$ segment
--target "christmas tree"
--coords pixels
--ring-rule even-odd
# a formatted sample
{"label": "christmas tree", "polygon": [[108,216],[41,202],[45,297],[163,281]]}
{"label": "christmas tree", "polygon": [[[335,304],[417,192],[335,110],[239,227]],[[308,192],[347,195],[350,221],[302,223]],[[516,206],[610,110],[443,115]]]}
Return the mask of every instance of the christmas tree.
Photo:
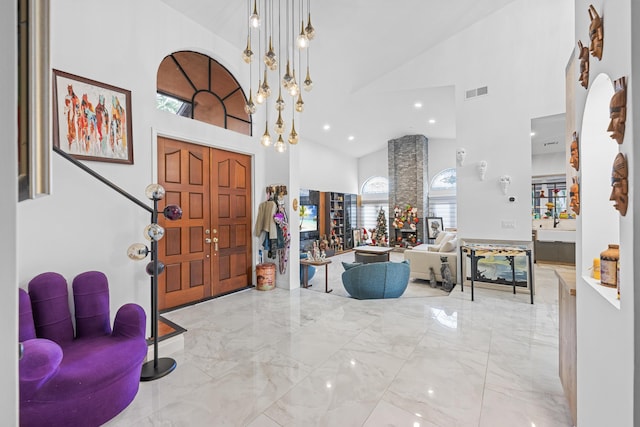
{"label": "christmas tree", "polygon": [[376,228],[373,236],[371,237],[374,239],[377,246],[387,246],[388,239],[387,230],[387,220],[386,215],[384,209],[381,208],[378,214]]}

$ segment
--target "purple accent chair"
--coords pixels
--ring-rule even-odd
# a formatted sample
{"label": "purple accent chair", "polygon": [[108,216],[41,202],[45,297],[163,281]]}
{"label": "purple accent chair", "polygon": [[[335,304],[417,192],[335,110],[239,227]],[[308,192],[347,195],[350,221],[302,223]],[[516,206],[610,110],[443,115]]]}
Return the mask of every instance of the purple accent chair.
{"label": "purple accent chair", "polygon": [[77,275],[72,284],[75,307],[75,337],[69,306],[67,281],[60,274],[51,272],[41,274],[32,279],[28,286],[29,292],[19,289],[19,339],[24,345],[23,356],[19,362],[20,400],[20,426],[99,426],[114,417],[130,404],[138,390],[142,365],[147,352],[146,335],[146,317],[143,309],[137,304],[125,304],[117,312],[112,331],[110,323],[108,283],[106,276],[102,272],[90,271]]}

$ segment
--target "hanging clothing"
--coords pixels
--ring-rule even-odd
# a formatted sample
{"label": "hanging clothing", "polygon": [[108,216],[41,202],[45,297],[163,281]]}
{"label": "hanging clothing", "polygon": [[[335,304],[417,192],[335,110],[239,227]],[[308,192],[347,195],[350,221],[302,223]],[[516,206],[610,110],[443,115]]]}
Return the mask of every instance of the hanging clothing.
{"label": "hanging clothing", "polygon": [[261,232],[266,232],[274,238],[275,238],[277,231],[277,226],[274,220],[274,216],[277,210],[277,204],[272,200],[267,200],[259,205],[258,213],[256,221],[255,230],[255,235],[259,237],[263,233]]}

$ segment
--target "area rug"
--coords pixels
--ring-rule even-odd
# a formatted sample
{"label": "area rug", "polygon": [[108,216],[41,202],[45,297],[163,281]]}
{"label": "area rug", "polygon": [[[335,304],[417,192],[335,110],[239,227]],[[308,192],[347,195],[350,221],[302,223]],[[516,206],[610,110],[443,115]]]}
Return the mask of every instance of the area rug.
{"label": "area rug", "polygon": [[[328,266],[328,288],[334,290],[329,294],[338,296],[351,298],[343,286],[341,277],[344,270],[341,262],[346,262],[350,263],[355,262],[355,252],[351,251],[336,255],[329,258],[332,262]],[[449,292],[443,290],[441,286],[434,288],[430,286],[428,281],[424,280],[410,278],[407,288],[400,298],[411,298],[444,296],[448,296]],[[325,266],[318,266],[316,270],[315,274],[309,282],[310,286],[307,290],[325,293]],[[394,262],[400,262],[404,260],[403,252],[390,252],[390,260]]]}

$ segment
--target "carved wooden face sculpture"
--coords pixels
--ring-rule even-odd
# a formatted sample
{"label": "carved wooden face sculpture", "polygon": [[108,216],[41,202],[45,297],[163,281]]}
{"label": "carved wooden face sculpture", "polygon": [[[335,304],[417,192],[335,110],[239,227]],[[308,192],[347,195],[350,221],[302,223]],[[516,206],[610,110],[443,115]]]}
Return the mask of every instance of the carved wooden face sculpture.
{"label": "carved wooden face sculpture", "polygon": [[611,120],[607,130],[612,133],[611,138],[616,140],[618,144],[622,144],[624,139],[626,118],[626,77],[622,77],[614,82],[615,92],[610,101],[610,116]]}
{"label": "carved wooden face sculpture", "polygon": [[579,150],[578,137],[577,132],[573,132],[573,139],[570,146],[570,165],[577,171],[579,171]]}
{"label": "carved wooden face sculpture", "polygon": [[610,200],[614,202],[614,207],[619,211],[622,216],[625,216],[628,208],[628,171],[626,159],[622,153],[618,153],[613,164],[611,181],[612,189],[609,201]]}
{"label": "carved wooden face sculpture", "polygon": [[588,88],[589,76],[589,51],[588,47],[584,46],[581,41],[578,41],[579,54],[580,64],[580,72],[579,81],[584,88]]}
{"label": "carved wooden face sculpture", "polygon": [[590,49],[591,55],[601,60],[602,59],[603,45],[603,28],[602,19],[601,19],[593,5],[589,5],[589,14],[591,21],[589,29],[590,36],[591,42]]}
{"label": "carved wooden face sculpture", "polygon": [[580,215],[580,202],[579,189],[579,185],[577,181],[577,177],[573,177],[573,183],[570,188],[570,206],[573,211],[576,215]]}

